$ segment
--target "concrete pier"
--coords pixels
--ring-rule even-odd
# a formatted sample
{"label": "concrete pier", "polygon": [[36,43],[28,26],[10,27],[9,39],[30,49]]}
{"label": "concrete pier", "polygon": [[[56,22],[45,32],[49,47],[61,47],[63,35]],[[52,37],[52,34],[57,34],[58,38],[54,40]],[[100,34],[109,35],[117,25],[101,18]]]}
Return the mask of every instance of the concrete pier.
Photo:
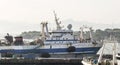
{"label": "concrete pier", "polygon": [[82,59],[77,59],[73,58],[75,59],[67,58],[58,58],[60,59],[54,58],[41,58],[37,59],[1,59],[0,61],[0,65],[82,65],[81,62]]}

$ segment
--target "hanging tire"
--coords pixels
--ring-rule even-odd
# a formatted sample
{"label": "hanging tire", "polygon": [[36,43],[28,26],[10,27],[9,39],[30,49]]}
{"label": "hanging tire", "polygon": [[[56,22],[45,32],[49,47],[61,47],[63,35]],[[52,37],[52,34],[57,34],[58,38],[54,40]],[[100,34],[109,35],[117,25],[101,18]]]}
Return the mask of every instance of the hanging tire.
{"label": "hanging tire", "polygon": [[49,58],[50,56],[50,54],[48,53],[43,53],[42,52],[41,57],[45,58]]}
{"label": "hanging tire", "polygon": [[67,51],[70,52],[75,52],[76,50],[77,49],[73,46],[71,46],[67,48]]}

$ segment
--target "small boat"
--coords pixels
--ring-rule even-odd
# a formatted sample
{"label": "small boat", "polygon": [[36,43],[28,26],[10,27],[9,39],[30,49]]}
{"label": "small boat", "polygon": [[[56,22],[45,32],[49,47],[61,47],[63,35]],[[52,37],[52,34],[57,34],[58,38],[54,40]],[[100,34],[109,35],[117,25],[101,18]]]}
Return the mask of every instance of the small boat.
{"label": "small boat", "polygon": [[[83,59],[83,61],[82,61],[83,65],[120,65],[120,59],[119,58],[120,58],[120,56],[119,55],[116,55],[116,45],[118,42],[117,41],[109,40],[109,41],[108,40],[107,41],[105,40],[100,52],[101,51],[99,57],[97,59],[94,59],[92,58],[89,61],[88,60],[86,61],[86,59]],[[108,44],[112,43],[113,45],[112,45],[112,49],[111,50],[112,51],[112,55],[105,55],[104,53],[106,52],[104,50],[105,50],[105,45]],[[109,48],[108,51],[109,51]],[[88,58],[87,59],[88,59]]]}

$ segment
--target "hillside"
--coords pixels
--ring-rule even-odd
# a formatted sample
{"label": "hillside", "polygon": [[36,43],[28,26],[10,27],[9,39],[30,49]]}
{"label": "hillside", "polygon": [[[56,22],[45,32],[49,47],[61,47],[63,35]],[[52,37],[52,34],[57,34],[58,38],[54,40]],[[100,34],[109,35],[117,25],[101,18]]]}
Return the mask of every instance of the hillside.
{"label": "hillside", "polygon": [[[99,29],[92,31],[93,38],[99,41],[105,39],[105,38],[109,38],[111,36],[109,35],[114,35],[120,43],[120,29],[116,28],[114,29],[107,29],[103,30]],[[39,31],[29,31],[27,32],[23,32],[19,35],[23,36],[23,38],[28,39],[34,39],[40,37],[40,35],[41,35]],[[75,32],[74,33],[74,34],[79,35],[79,32],[77,31]],[[87,37],[89,33],[87,32],[83,33],[86,34]]]}

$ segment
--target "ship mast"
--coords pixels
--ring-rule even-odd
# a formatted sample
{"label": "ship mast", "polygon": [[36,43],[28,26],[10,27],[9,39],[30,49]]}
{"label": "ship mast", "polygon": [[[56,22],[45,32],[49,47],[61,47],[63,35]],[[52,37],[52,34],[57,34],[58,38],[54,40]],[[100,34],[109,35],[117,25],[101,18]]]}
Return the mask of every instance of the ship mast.
{"label": "ship mast", "polygon": [[92,32],[92,27],[89,27],[90,33],[90,40],[93,41]]}
{"label": "ship mast", "polygon": [[[117,43],[113,42],[113,65],[117,65],[116,54],[116,44]],[[115,38],[112,40],[115,41]]]}
{"label": "ship mast", "polygon": [[[48,27],[47,24],[49,23],[45,22],[43,22],[41,23],[42,27],[42,40],[45,40],[46,36],[49,37]],[[46,28],[46,33],[45,31]]]}
{"label": "ship mast", "polygon": [[57,30],[61,30],[62,27],[60,25],[59,18],[57,18],[57,16],[55,12],[56,11],[53,11],[55,19],[56,24],[57,26]]}
{"label": "ship mast", "polygon": [[46,36],[45,33],[45,29],[44,31],[45,25],[45,23],[44,22],[40,23],[42,24],[42,38],[41,36],[42,40],[43,41],[44,41]]}
{"label": "ship mast", "polygon": [[83,42],[84,39],[83,34],[83,27],[80,27],[81,30],[80,35],[80,42]]}

